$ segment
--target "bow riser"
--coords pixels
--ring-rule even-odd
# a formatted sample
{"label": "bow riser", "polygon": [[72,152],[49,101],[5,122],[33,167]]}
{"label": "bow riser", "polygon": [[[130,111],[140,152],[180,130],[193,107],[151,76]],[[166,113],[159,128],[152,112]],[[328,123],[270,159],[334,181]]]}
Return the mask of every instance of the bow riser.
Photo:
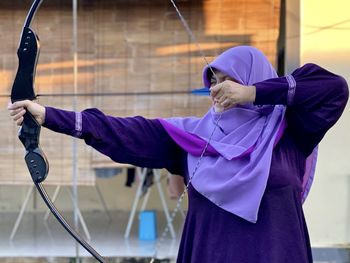
{"label": "bow riser", "polygon": [[11,93],[11,98],[12,102],[27,99],[32,100],[36,98],[34,90],[34,83],[36,71],[37,62],[39,57],[40,49],[39,39],[38,38],[34,31],[27,27],[25,27],[22,34],[20,44],[17,53],[19,64],[17,72]]}
{"label": "bow riser", "polygon": [[[40,46],[38,37],[32,29],[28,27],[24,27],[22,32],[20,44],[17,53],[19,64],[17,72],[11,93],[11,98],[12,102],[28,99],[32,100],[36,98],[34,90],[34,84],[37,64],[40,51]],[[26,112],[21,129],[20,128],[18,137],[26,149],[25,156],[25,160],[33,181],[39,183],[45,180],[48,174],[49,169],[49,165],[46,157],[39,145],[40,131],[42,129],[30,112]]]}

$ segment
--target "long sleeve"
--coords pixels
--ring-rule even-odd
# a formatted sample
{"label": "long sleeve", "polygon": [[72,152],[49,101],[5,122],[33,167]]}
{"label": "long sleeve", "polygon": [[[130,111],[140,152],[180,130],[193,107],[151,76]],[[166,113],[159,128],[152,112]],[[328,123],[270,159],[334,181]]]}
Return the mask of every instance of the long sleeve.
{"label": "long sleeve", "polygon": [[152,120],[141,117],[118,118],[106,115],[97,109],[88,109],[81,112],[73,112],[46,107],[46,113],[45,122],[43,126],[56,132],[62,133],[83,139],[86,143],[113,160],[120,163],[127,163],[142,167],[157,168],[165,168],[175,174],[183,174],[184,164],[183,166],[184,153],[168,135],[158,120]]}
{"label": "long sleeve", "polygon": [[298,146],[306,155],[310,154],[313,149],[321,140],[325,134],[336,122],[340,117],[346,105],[349,94],[347,83],[342,77],[334,74],[314,64],[307,64],[302,67],[297,69],[290,75],[283,77],[266,80],[255,84],[256,88],[256,96],[255,105],[274,105],[281,104],[287,106],[286,116],[288,125],[288,130],[294,139]]}

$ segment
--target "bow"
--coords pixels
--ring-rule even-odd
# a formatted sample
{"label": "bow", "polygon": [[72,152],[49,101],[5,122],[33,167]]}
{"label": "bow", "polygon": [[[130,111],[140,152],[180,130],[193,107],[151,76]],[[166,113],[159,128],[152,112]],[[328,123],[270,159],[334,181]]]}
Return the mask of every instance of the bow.
{"label": "bow", "polygon": [[[77,232],[71,227],[59,212],[50,199],[41,183],[45,180],[48,175],[49,168],[49,164],[43,151],[41,150],[39,142],[41,127],[31,113],[27,111],[24,116],[24,120],[18,134],[18,136],[25,148],[25,161],[34,183],[41,196],[48,207],[60,223],[69,233],[78,242],[94,257],[100,262],[104,263],[105,261],[85,240],[81,238]],[[17,72],[11,92],[11,99],[12,103],[22,100],[34,100],[36,96],[34,89],[34,84],[37,64],[40,48],[39,39],[35,32],[30,27],[33,19],[43,0],[34,0],[24,24],[20,39],[19,47],[17,52],[19,63]]]}

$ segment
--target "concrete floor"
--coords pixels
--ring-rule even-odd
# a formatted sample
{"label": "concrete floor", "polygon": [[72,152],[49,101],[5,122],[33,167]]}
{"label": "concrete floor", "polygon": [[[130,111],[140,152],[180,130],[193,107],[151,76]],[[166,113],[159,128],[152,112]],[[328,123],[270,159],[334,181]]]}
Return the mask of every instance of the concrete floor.
{"label": "concrete floor", "polygon": [[[51,258],[62,257],[69,258],[76,256],[75,242],[54,218],[50,217],[46,223],[43,219],[43,213],[25,213],[22,221],[12,242],[9,239],[17,214],[13,213],[0,213],[0,262],[10,262],[8,261],[2,261],[6,258],[25,258],[38,257]],[[158,254],[160,258],[172,259],[176,258],[179,240],[174,240],[169,237],[159,245],[154,241],[139,241],[137,231],[138,222],[136,217],[129,239],[124,239],[124,233],[126,226],[128,214],[124,212],[115,212],[111,214],[111,221],[104,212],[99,212],[82,213],[91,236],[90,244],[102,255],[107,258],[136,258],[152,257],[154,253],[156,245],[159,247]],[[81,246],[78,253],[83,257],[90,256]],[[64,214],[66,219],[71,223],[71,214]],[[182,228],[177,225],[176,230],[180,232]],[[159,227],[164,227],[163,223]]]}
{"label": "concrete floor", "polygon": [[[0,213],[0,262],[9,263],[37,263],[41,262],[58,263],[74,263],[76,254],[75,243],[54,218],[50,217],[48,221],[43,220],[43,213],[30,213],[26,212],[15,236],[11,243],[9,239],[13,225],[17,215],[16,213]],[[128,217],[128,213],[124,212],[112,212],[110,221],[106,214],[100,211],[83,213],[84,218],[91,236],[90,244],[111,263],[148,263],[150,258],[154,253],[156,245],[156,241],[141,241],[138,239],[137,230],[138,223],[136,218],[128,241],[123,237]],[[314,263],[350,263],[350,247],[336,248],[313,248]],[[178,239],[174,240],[168,237],[165,241],[158,245],[158,256],[163,259],[157,263],[174,263],[176,258],[179,241]],[[89,254],[80,247],[79,254],[82,258],[81,263],[97,262],[94,259],[88,258]],[[174,223],[179,238],[181,230],[181,218]],[[165,223],[164,218],[158,216],[158,229],[163,229]],[[65,214],[66,220],[71,221],[71,213]]]}

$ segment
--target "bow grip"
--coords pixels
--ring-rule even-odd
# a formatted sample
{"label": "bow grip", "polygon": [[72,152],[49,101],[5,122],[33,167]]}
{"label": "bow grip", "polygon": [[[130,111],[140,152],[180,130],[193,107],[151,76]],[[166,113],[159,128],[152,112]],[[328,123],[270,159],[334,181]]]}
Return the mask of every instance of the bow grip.
{"label": "bow grip", "polygon": [[20,129],[18,136],[20,140],[24,146],[26,150],[25,155],[25,160],[30,173],[32,178],[35,183],[39,183],[43,182],[46,178],[48,174],[49,170],[49,165],[46,157],[44,153],[41,149],[39,144],[39,140],[41,127],[34,118],[30,112],[26,112],[24,116],[24,120]]}

